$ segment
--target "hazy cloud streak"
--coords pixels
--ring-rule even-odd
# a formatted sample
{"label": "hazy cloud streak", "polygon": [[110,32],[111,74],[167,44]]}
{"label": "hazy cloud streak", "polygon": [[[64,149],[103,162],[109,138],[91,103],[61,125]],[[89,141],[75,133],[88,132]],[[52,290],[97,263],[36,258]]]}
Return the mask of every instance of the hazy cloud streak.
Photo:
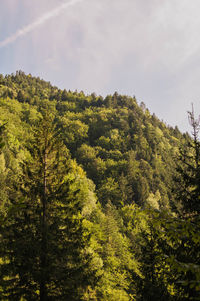
{"label": "hazy cloud streak", "polygon": [[84,0],[70,0],[72,1],[66,2],[62,4],[56,8],[46,13],[38,19],[30,24],[27,25],[17,31],[17,32],[0,42],[0,48],[4,47],[10,44],[15,42],[18,38],[23,36],[27,34],[43,24],[50,19],[59,15],[62,11],[70,6],[72,6],[79,2],[81,2]]}

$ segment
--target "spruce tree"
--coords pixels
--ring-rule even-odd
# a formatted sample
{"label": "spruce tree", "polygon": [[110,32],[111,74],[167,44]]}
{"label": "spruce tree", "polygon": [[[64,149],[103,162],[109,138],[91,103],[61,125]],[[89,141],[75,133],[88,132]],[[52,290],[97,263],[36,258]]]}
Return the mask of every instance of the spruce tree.
{"label": "spruce tree", "polygon": [[167,233],[170,236],[171,244],[175,246],[172,257],[171,263],[172,269],[175,269],[179,280],[176,284],[182,291],[187,296],[187,300],[199,300],[200,296],[199,291],[199,276],[200,260],[199,235],[198,235],[200,227],[199,219],[200,207],[200,143],[199,139],[200,121],[200,117],[195,118],[193,106],[192,107],[192,111],[188,112],[189,122],[192,128],[192,139],[188,139],[187,145],[182,146],[175,180],[176,189],[175,187],[177,206],[179,209],[179,217],[173,223],[172,231],[171,235],[166,223]]}
{"label": "spruce tree", "polygon": [[193,139],[188,140],[186,144],[181,146],[179,159],[177,169],[177,173],[175,177],[175,188],[176,198],[178,202],[182,207],[182,215],[195,215],[200,213],[200,144],[199,137],[200,121],[200,117],[196,119],[194,115],[193,105],[192,107],[192,111],[188,112],[189,122],[192,128],[192,133]]}
{"label": "spruce tree", "polygon": [[1,278],[1,285],[3,289],[2,298],[9,300],[19,300],[23,298],[27,300],[81,300],[87,285],[93,285],[94,278],[88,267],[90,256],[86,250],[89,243],[89,234],[83,225],[82,209],[84,204],[83,193],[76,183],[79,177],[74,163],[70,160],[68,152],[61,140],[53,118],[44,112],[43,116],[34,132],[34,138],[28,147],[31,155],[29,162],[23,163],[23,174],[10,195],[11,208],[6,219],[1,225],[1,240],[0,256],[3,260],[0,268]]}

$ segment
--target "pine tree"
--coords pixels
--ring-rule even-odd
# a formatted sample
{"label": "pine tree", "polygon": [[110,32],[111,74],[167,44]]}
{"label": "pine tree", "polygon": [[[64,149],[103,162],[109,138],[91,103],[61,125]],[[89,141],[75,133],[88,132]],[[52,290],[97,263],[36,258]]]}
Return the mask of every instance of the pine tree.
{"label": "pine tree", "polygon": [[175,189],[177,201],[182,204],[182,214],[190,215],[194,215],[200,213],[200,144],[199,137],[200,121],[200,117],[195,120],[193,105],[192,107],[192,111],[188,113],[189,121],[192,128],[192,133],[193,139],[188,141],[187,144],[181,147],[179,161],[177,169],[177,174],[175,178],[175,183],[176,187]]}
{"label": "pine tree", "polygon": [[90,256],[86,249],[89,243],[89,234],[83,225],[82,209],[84,204],[83,184],[78,186],[79,176],[73,162],[69,159],[69,155],[59,136],[59,132],[56,128],[53,118],[44,112],[43,117],[34,133],[34,138],[29,147],[31,158],[23,167],[23,174],[10,196],[12,206],[5,222],[1,227],[1,241],[0,256],[3,260],[1,267],[1,284],[3,288],[3,297],[9,300],[18,300],[22,297],[26,300],[81,300],[85,289],[88,285],[92,285],[94,278],[88,267]]}
{"label": "pine tree", "polygon": [[180,158],[177,169],[177,174],[175,178],[175,184],[176,200],[178,204],[177,208],[181,204],[183,208],[179,208],[179,218],[174,222],[171,235],[166,223],[167,232],[166,233],[170,236],[171,244],[175,246],[173,253],[171,266],[176,272],[180,280],[176,284],[184,293],[187,297],[187,300],[199,300],[200,296],[199,291],[199,271],[200,263],[199,234],[200,225],[199,221],[200,205],[200,143],[199,139],[200,117],[196,118],[195,119],[193,105],[192,107],[192,111],[188,112],[189,122],[192,128],[192,133],[193,139],[189,139],[186,145],[182,146],[180,153]]}

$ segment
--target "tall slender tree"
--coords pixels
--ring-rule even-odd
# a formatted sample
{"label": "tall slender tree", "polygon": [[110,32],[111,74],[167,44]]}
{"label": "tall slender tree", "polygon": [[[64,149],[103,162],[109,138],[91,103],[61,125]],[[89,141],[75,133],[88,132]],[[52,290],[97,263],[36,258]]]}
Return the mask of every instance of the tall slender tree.
{"label": "tall slender tree", "polygon": [[176,201],[182,207],[179,207],[179,217],[165,224],[167,236],[170,237],[170,244],[174,247],[173,254],[171,257],[171,266],[176,272],[178,280],[175,284],[187,297],[187,300],[199,300],[200,296],[199,291],[199,286],[200,250],[199,232],[200,226],[199,220],[200,206],[200,143],[199,139],[200,121],[200,116],[195,119],[194,109],[192,105],[192,111],[188,113],[189,122],[192,128],[192,139],[188,139],[187,143],[181,147],[175,182]]}
{"label": "tall slender tree", "polygon": [[89,233],[84,227],[83,222],[82,209],[84,205],[86,194],[84,190],[86,184],[81,183],[76,165],[69,157],[68,151],[62,142],[53,117],[44,112],[43,116],[34,132],[34,138],[29,144],[30,157],[29,161],[23,164],[23,175],[14,189],[10,199],[12,206],[6,221],[1,227],[2,245],[0,249],[0,257],[4,259],[1,268],[1,284],[4,289],[3,296],[9,300],[18,300],[22,297],[26,300],[81,300],[87,286],[92,284],[94,280],[93,273],[89,271],[88,266],[90,258],[87,248],[89,241]]}
{"label": "tall slender tree", "polygon": [[193,106],[192,107],[192,111],[188,113],[189,122],[192,128],[192,133],[193,139],[189,140],[186,145],[182,146],[180,152],[180,158],[177,169],[177,174],[175,178],[175,183],[176,189],[175,187],[176,196],[177,200],[182,204],[182,214],[191,215],[195,215],[200,213],[200,143],[199,139],[200,121],[200,116],[197,118],[195,118]]}

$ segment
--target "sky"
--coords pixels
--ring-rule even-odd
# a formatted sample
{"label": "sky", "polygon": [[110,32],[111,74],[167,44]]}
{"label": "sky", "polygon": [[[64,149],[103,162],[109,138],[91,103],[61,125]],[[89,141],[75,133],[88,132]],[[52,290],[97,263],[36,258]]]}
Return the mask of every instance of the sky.
{"label": "sky", "polygon": [[187,111],[191,110],[191,102],[194,106],[197,117],[200,113],[200,20],[199,16],[200,6],[199,0],[93,0],[0,0],[0,72],[4,75],[20,70],[48,81],[62,89],[83,91],[87,94],[94,92],[98,95],[106,96],[115,92],[131,96],[136,96],[138,103],[144,102],[151,113],[155,113],[159,119],[172,126],[177,125],[181,131],[191,132],[187,117]]}

